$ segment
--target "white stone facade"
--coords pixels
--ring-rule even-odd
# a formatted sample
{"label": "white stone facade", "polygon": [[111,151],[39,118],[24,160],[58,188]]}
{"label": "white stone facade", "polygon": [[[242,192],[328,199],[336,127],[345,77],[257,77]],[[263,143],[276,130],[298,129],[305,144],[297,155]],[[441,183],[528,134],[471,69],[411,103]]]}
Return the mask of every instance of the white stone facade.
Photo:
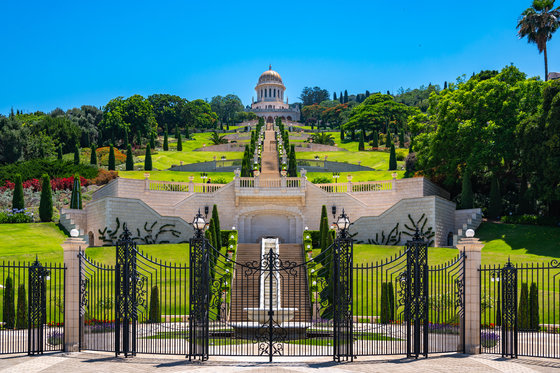
{"label": "white stone facade", "polygon": [[251,109],[258,117],[263,117],[268,122],[272,122],[277,118],[281,118],[284,122],[289,121],[298,121],[300,118],[300,112],[298,108],[292,109],[289,105],[287,99],[284,102],[284,96],[286,88],[283,83],[281,76],[269,66],[269,70],[262,73],[255,88],[257,100],[252,102]]}

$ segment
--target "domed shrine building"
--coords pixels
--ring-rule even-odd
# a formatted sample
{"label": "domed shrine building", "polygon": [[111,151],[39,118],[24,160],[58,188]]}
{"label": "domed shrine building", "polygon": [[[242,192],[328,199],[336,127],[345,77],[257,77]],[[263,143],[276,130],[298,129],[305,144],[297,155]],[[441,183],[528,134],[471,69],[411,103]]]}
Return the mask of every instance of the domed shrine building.
{"label": "domed shrine building", "polygon": [[251,111],[255,113],[258,117],[264,117],[266,122],[272,122],[278,117],[285,121],[298,121],[300,118],[300,112],[298,107],[290,108],[287,97],[284,102],[284,96],[286,88],[279,73],[271,69],[271,65],[268,70],[262,73],[255,88],[257,100],[255,103],[254,98],[251,107]]}

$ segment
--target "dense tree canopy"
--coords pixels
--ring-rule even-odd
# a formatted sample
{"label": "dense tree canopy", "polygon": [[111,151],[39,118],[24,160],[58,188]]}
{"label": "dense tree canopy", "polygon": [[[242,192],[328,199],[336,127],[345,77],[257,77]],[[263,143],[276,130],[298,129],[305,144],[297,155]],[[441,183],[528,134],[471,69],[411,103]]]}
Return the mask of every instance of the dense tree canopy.
{"label": "dense tree canopy", "polygon": [[350,113],[350,117],[344,125],[344,129],[349,130],[378,131],[393,131],[402,130],[406,125],[406,120],[409,115],[419,111],[414,107],[409,107],[401,103],[395,102],[393,96],[379,93],[376,93],[371,95],[360,104],[354,107]]}
{"label": "dense tree canopy", "polygon": [[308,87],[304,87],[301,94],[299,98],[302,102],[304,106],[316,104],[319,104],[324,101],[329,100],[330,95],[328,91],[317,86],[313,87],[314,88]]}
{"label": "dense tree canopy", "polygon": [[225,96],[218,95],[213,97],[210,103],[211,109],[217,116],[221,123],[232,123],[236,118],[236,113],[243,112],[244,108],[242,102],[239,97],[233,94],[229,94]]}

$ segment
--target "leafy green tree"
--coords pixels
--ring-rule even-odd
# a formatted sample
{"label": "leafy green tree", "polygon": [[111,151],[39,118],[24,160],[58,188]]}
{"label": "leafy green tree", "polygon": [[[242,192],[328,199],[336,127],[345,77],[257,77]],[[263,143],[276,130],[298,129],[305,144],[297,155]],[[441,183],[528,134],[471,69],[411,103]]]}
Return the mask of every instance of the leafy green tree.
{"label": "leafy green tree", "polygon": [[[228,141],[225,136],[226,135],[220,135],[216,132],[214,131],[211,136],[210,139],[211,143],[215,145],[223,144],[227,144],[228,142]],[[254,141],[253,139],[253,143],[254,145]]]}
{"label": "leafy green tree", "polygon": [[306,106],[316,104],[318,104],[324,101],[329,99],[329,93],[326,89],[322,89],[316,86],[312,88],[308,86],[304,87],[300,96],[299,97],[305,107]]}
{"label": "leafy green tree", "polygon": [[544,53],[545,73],[545,80],[548,80],[548,66],[547,43],[551,38],[553,33],[556,32],[560,25],[559,21],[560,17],[560,7],[554,8],[554,0],[533,0],[532,6],[523,12],[517,26],[519,30],[518,34],[520,38],[526,37],[529,43],[533,43],[537,45],[539,53]]}
{"label": "leafy green tree", "polygon": [[377,148],[379,147],[379,135],[377,131],[373,131],[372,138],[372,147]]}
{"label": "leafy green tree", "polygon": [[360,133],[359,145],[358,146],[358,151],[363,151],[365,150],[364,141],[364,134],[362,130]]}
{"label": "leafy green tree", "polygon": [[47,173],[42,176],[42,187],[40,199],[39,214],[41,222],[48,222],[52,221],[53,213],[52,191],[51,186],[50,179]]}
{"label": "leafy green tree", "polygon": [[20,284],[18,287],[17,310],[16,317],[16,329],[26,329],[28,325],[27,308],[27,295],[25,289],[25,284]]}
{"label": "leafy green tree", "polygon": [[82,209],[82,202],[81,185],[80,176],[75,174],[74,178],[70,204],[70,208],[73,209]]}
{"label": "leafy green tree", "polygon": [[110,144],[110,149],[108,159],[108,170],[115,170],[115,157],[113,144]]}
{"label": "leafy green tree", "polygon": [[390,152],[389,165],[389,170],[397,170],[397,165],[395,148],[394,144],[391,144]]}
{"label": "leafy green tree", "polygon": [[90,159],[90,164],[95,165],[97,165],[97,159],[96,150],[96,146],[94,145],[91,146]]}
{"label": "leafy green tree", "polygon": [[498,179],[494,174],[491,179],[490,200],[488,208],[488,216],[493,219],[498,219],[502,214],[502,205],[500,189]]}
{"label": "leafy green tree", "polygon": [[149,171],[153,170],[152,169],[152,165],[151,148],[149,143],[146,147],[145,158],[144,170]]}
{"label": "leafy green tree", "polygon": [[184,119],[184,111],[186,110],[187,100],[176,95],[164,94],[155,94],[147,97],[147,99],[150,103],[152,105],[156,122],[161,126],[173,132],[176,128],[182,124]]}
{"label": "leafy green tree", "polygon": [[15,325],[15,301],[13,280],[9,275],[5,280],[4,286],[3,311],[3,320],[5,329],[13,329]]}
{"label": "leafy green tree", "polygon": [[57,158],[58,160],[62,160],[63,158],[62,150],[62,146],[60,143],[59,146],[57,148]]}
{"label": "leafy green tree", "polygon": [[149,138],[156,132],[157,124],[154,112],[153,107],[149,100],[145,99],[140,95],[134,95],[125,99],[122,97],[118,97],[109,101],[104,107],[103,118],[100,124],[102,135],[104,139],[109,139],[113,142],[122,136],[126,132],[139,134]]}
{"label": "leafy green tree", "polygon": [[473,201],[473,194],[471,178],[471,174],[468,169],[464,171],[462,178],[461,201],[460,199],[462,209],[472,209],[474,204]]}
{"label": "leafy green tree", "polygon": [[405,140],[404,132],[402,129],[399,133],[399,146],[400,148],[404,148]]}
{"label": "leafy green tree", "polygon": [[168,151],[169,150],[168,141],[168,134],[167,130],[165,130],[164,135],[163,149],[164,151]]}
{"label": "leafy green tree", "polygon": [[12,202],[12,209],[15,210],[22,210],[25,208],[24,197],[22,178],[20,174],[16,174],[14,182],[15,185],[13,193]]}
{"label": "leafy green tree", "polygon": [[[313,140],[313,143],[333,146],[335,143],[333,136],[331,134],[324,132],[320,132],[322,133],[316,133],[311,135],[311,139]],[[341,136],[343,139],[343,134],[342,136],[343,131],[341,131]]]}
{"label": "leafy green tree", "polygon": [[345,137],[345,132],[342,128],[340,131],[340,138],[341,142],[343,142]]}
{"label": "leafy green tree", "polygon": [[153,323],[161,323],[161,310],[159,298],[159,293],[158,286],[154,285],[151,289],[150,302],[149,311],[148,322]]}
{"label": "leafy green tree", "polygon": [[133,171],[134,169],[134,165],[132,149],[130,144],[129,143],[127,147],[126,160],[126,170],[129,171]]}
{"label": "leafy green tree", "polygon": [[210,103],[211,110],[216,114],[221,124],[228,124],[232,122],[236,116],[237,113],[243,112],[244,108],[241,99],[237,96],[233,94],[229,94],[223,97],[218,95],[213,97]]}
{"label": "leafy green tree", "polygon": [[76,143],[74,150],[74,164],[76,165],[80,164],[80,150],[78,145]]}
{"label": "leafy green tree", "polygon": [[187,141],[190,137],[189,131],[189,127],[187,126],[186,125],[185,132],[185,139],[187,139]]}

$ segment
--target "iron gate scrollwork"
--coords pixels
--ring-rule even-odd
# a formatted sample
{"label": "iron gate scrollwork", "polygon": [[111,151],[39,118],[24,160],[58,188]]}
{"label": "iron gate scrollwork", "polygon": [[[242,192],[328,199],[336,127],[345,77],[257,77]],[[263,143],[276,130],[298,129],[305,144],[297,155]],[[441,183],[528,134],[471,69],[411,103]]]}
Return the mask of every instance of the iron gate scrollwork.
{"label": "iron gate scrollwork", "polygon": [[36,259],[34,263],[29,268],[28,274],[29,278],[28,307],[28,355],[43,354],[44,348],[44,326],[46,323],[46,280],[51,272],[47,269]]}
{"label": "iron gate scrollwork", "polygon": [[334,245],[334,269],[333,273],[334,293],[334,316],[333,320],[334,332],[334,353],[333,358],[337,361],[348,360],[353,361],[354,355],[353,347],[354,343],[353,330],[353,240],[347,235],[346,228],[340,231]]}
{"label": "iron gate scrollwork", "polygon": [[210,291],[209,244],[207,240],[203,235],[202,230],[197,230],[194,238],[190,239],[190,295],[189,318],[189,360],[199,358],[204,361],[208,359],[209,353],[209,307]]}
{"label": "iron gate scrollwork", "polygon": [[424,241],[417,231],[412,240],[407,242],[407,253],[406,280],[405,287],[406,291],[405,300],[405,314],[407,333],[407,357],[412,357],[417,358],[421,355],[427,357],[428,353],[428,266],[427,262],[428,258],[428,246],[426,241]]}
{"label": "iron gate scrollwork", "polygon": [[501,296],[502,300],[502,313],[501,317],[502,325],[502,356],[516,358],[517,356],[517,336],[518,332],[517,307],[517,268],[515,267],[509,261],[501,270],[501,274],[502,292]]}

